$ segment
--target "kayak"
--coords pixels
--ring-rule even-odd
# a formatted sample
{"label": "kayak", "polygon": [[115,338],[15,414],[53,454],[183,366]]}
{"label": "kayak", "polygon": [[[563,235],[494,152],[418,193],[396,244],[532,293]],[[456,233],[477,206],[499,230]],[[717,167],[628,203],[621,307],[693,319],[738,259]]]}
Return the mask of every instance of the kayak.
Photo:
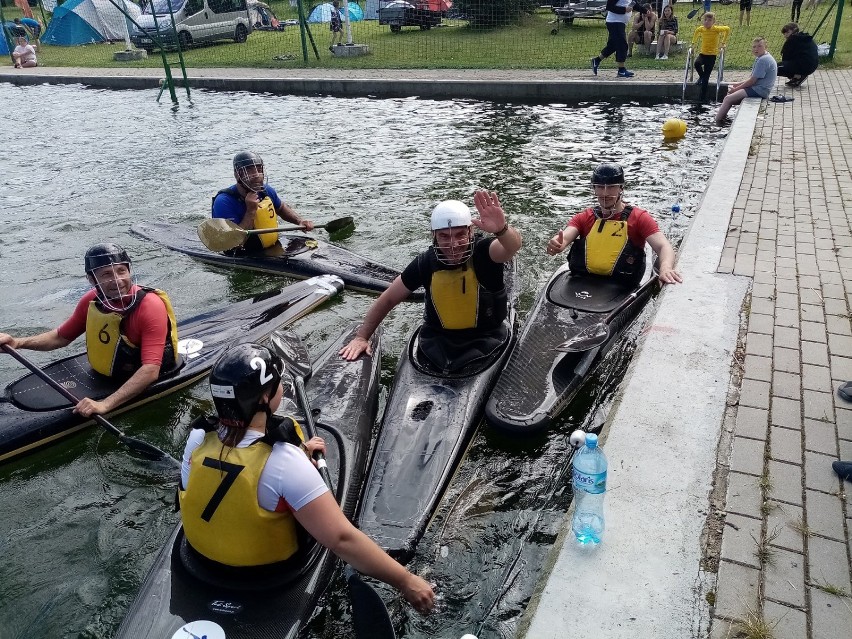
{"label": "kayak", "polygon": [[[312,613],[337,561],[332,553],[317,545],[305,553],[305,560],[264,579],[243,579],[218,573],[202,563],[203,559],[185,544],[180,524],[155,560],[153,566],[121,625],[116,639],[168,639],[174,636],[189,639],[195,628],[220,627],[225,634],[207,633],[210,638],[221,636],[230,639],[266,637],[294,638]],[[353,516],[364,475],[373,425],[377,413],[381,351],[380,330],[371,339],[373,356],[363,356],[349,363],[338,355],[339,349],[354,337],[358,326],[354,325],[330,346],[315,364],[313,376],[305,384],[319,434],[326,441],[328,466],[339,504],[348,519]],[[304,424],[304,416],[285,400],[286,412]]]}
{"label": "kayak", "polygon": [[[183,388],[206,376],[220,354],[233,343],[264,340],[276,327],[289,324],[304,316],[343,289],[343,282],[337,277],[326,275],[308,280],[212,311],[207,312],[178,323],[179,349],[183,362],[177,371],[156,381],[142,393],[104,417],[108,418]],[[0,400],[0,461],[4,461],[46,445],[91,425],[94,421],[73,413],[71,403],[34,374],[30,374],[9,384]],[[77,396],[101,399],[111,394],[120,386],[116,381],[93,372],[83,352],[54,362],[43,368],[45,372]]]}
{"label": "kayak", "polygon": [[418,338],[422,327],[414,331],[401,357],[387,402],[359,510],[358,527],[395,558],[404,563],[410,559],[481,420],[486,399],[504,364],[514,338],[516,281],[517,276],[513,262],[506,265],[506,283],[509,300],[509,313],[504,325],[504,342],[487,356],[449,375],[437,370],[418,351]]}
{"label": "kayak", "polygon": [[[259,253],[230,256],[208,250],[199,239],[195,228],[185,225],[162,223],[139,223],[130,227],[133,233],[190,256],[202,262],[219,266],[252,270],[297,278],[305,278],[322,274],[332,274],[341,278],[348,289],[371,293],[382,293],[401,272],[370,260],[350,251],[324,241],[299,233],[279,233],[280,243]],[[423,299],[423,291],[413,292],[409,299]]]}
{"label": "kayak", "polygon": [[[486,422],[495,428],[516,433],[534,433],[545,429],[570,403],[585,380],[649,300],[654,276],[648,259],[644,281],[634,288],[625,287],[609,278],[591,275],[582,277],[572,276],[567,263],[557,270],[540,293],[486,405]],[[593,327],[599,326],[607,317],[608,333],[599,345],[580,352],[566,353],[555,350],[557,346]]]}

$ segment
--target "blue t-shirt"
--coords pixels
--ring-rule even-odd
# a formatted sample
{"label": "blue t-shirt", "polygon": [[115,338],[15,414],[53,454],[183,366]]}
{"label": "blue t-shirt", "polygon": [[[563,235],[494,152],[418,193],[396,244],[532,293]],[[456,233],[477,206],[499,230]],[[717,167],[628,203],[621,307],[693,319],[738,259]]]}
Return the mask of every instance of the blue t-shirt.
{"label": "blue t-shirt", "polygon": [[758,80],[752,87],[757,94],[763,98],[768,98],[774,87],[777,77],[777,64],[774,58],[768,53],[766,53],[755,60],[751,75]]}
{"label": "blue t-shirt", "polygon": [[[244,201],[236,191],[236,184],[232,188],[237,195],[233,195],[223,192],[218,194],[213,201],[212,212],[212,218],[218,218],[227,219],[237,224],[239,224],[245,214],[245,206]],[[270,186],[265,186],[265,190],[271,200],[275,210],[277,212],[281,205],[281,201],[275,190]]]}

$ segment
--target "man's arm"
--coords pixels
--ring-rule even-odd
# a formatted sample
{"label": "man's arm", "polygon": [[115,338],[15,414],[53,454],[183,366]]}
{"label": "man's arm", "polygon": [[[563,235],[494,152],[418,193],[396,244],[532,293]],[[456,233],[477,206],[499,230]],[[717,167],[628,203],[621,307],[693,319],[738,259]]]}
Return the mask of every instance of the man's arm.
{"label": "man's arm", "polygon": [[397,276],[390,285],[371,306],[357,332],[356,337],[340,350],[339,354],[347,360],[352,361],[365,352],[369,355],[373,354],[368,341],[378,326],[392,309],[407,298],[412,293],[403,283],[401,277]]}
{"label": "man's arm", "polygon": [[288,205],[284,202],[280,200],[280,204],[276,211],[279,216],[286,221],[291,222],[291,223],[304,226],[306,231],[311,231],[315,227],[313,222],[302,218]]}
{"label": "man's arm", "polygon": [[118,389],[100,402],[89,398],[82,399],[75,407],[74,412],[86,417],[96,414],[103,414],[111,411],[127,402],[141,393],[159,378],[160,365],[144,364]]}
{"label": "man's arm", "polygon": [[563,251],[579,236],[580,232],[578,228],[570,224],[565,229],[561,230],[551,238],[546,248],[546,253],[553,255],[557,254]]}
{"label": "man's arm", "polygon": [[55,329],[33,336],[16,338],[4,333],[0,333],[0,345],[7,344],[13,348],[18,349],[25,349],[37,351],[50,351],[68,346],[72,341],[65,338],[60,335],[57,329]]}
{"label": "man's arm", "polygon": [[682,276],[674,269],[675,253],[671,245],[665,235],[661,232],[656,232],[648,237],[646,240],[658,257],[658,276],[660,283],[667,284],[682,283]]}

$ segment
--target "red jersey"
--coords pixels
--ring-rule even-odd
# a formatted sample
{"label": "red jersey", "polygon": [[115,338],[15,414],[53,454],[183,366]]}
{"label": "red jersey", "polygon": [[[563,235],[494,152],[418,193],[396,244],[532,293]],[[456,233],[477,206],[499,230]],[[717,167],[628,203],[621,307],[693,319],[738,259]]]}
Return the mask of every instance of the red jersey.
{"label": "red jersey", "polygon": [[[140,348],[142,364],[162,365],[166,341],[168,334],[168,314],[164,303],[158,295],[148,293],[122,322],[121,331],[129,341]],[[63,323],[57,330],[60,336],[67,340],[72,341],[85,333],[89,305],[96,297],[96,292],[93,288],[81,298],[70,318]],[[140,287],[134,285],[131,292],[141,292]]]}
{"label": "red jersey", "polygon": [[[628,238],[631,243],[638,248],[644,248],[647,238],[660,230],[658,224],[648,211],[634,206],[628,220]],[[569,225],[578,229],[581,237],[586,237],[591,231],[597,219],[595,215],[595,209],[590,207],[573,216],[569,221]],[[620,219],[616,216],[612,219]]]}

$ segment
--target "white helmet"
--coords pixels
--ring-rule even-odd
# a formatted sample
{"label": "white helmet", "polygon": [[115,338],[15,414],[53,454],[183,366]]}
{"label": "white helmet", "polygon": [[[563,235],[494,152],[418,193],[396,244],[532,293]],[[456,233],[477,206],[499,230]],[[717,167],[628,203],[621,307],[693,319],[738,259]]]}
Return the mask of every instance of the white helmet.
{"label": "white helmet", "polygon": [[437,205],[433,210],[431,216],[431,228],[433,231],[447,228],[467,226],[471,226],[471,213],[469,207],[463,202],[456,200],[445,200]]}

